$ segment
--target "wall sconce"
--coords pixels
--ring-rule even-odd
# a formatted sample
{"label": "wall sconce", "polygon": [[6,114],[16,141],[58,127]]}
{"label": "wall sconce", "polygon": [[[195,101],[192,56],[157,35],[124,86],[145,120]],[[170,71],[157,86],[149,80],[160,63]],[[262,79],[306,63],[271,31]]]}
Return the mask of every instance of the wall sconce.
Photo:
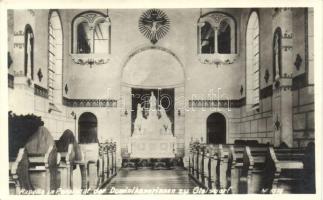
{"label": "wall sconce", "polygon": [[182,111],[178,110],[178,116],[181,116],[181,112]]}
{"label": "wall sconce", "polygon": [[76,114],[73,110],[71,113],[71,115],[74,119],[75,121],[76,117]]}
{"label": "wall sconce", "polygon": [[128,115],[128,111],[126,110],[125,109],[124,115],[127,116]]}

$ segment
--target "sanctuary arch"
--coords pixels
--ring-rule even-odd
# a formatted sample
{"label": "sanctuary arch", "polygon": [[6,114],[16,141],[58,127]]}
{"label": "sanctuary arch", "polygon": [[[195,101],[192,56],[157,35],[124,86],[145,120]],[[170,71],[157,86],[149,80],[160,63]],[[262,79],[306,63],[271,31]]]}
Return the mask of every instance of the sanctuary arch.
{"label": "sanctuary arch", "polygon": [[185,77],[183,65],[177,56],[169,50],[162,47],[154,46],[139,49],[130,54],[124,64],[121,73],[121,111],[121,152],[122,156],[126,154],[134,157],[143,158],[176,157],[184,157],[184,143],[185,139],[184,124],[184,110],[182,110],[184,103],[184,83]]}

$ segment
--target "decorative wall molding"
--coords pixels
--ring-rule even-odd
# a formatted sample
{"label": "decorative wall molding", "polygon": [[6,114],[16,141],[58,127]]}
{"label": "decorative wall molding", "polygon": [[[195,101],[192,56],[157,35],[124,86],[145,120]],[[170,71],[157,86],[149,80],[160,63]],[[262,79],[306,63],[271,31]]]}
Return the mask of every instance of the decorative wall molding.
{"label": "decorative wall molding", "polygon": [[281,12],[291,11],[291,8],[285,8],[287,7],[283,8],[274,8],[273,11],[272,17],[274,18],[278,16]]}
{"label": "decorative wall molding", "polygon": [[282,39],[291,39],[295,36],[293,35],[295,34],[286,32],[282,35]]}
{"label": "decorative wall molding", "polygon": [[169,54],[175,58],[179,63],[183,69],[184,72],[185,70],[184,71],[184,66],[183,64],[179,58],[175,53],[168,49],[163,47],[154,45],[155,46],[148,46],[137,49],[135,51],[128,55],[127,59],[125,61],[122,66],[122,69],[124,69],[127,65],[130,60],[136,55],[140,53],[148,50],[152,50],[155,49],[163,51]]}
{"label": "decorative wall molding", "polygon": [[12,74],[8,74],[8,87],[14,89],[14,76]]}
{"label": "decorative wall molding", "polygon": [[290,45],[285,45],[283,46],[284,45],[281,46],[282,50],[286,51],[290,51],[294,48]]}
{"label": "decorative wall molding", "polygon": [[117,100],[111,99],[71,99],[64,97],[63,98],[63,105],[70,107],[117,107]]}
{"label": "decorative wall molding", "polygon": [[222,100],[189,100],[189,107],[198,108],[210,108],[221,107],[221,108],[225,107],[238,108],[244,106],[246,102],[245,98],[241,98],[241,99]]}
{"label": "decorative wall molding", "polygon": [[288,79],[292,79],[293,78],[293,74],[291,72],[290,74],[284,73],[281,77],[281,78]]}
{"label": "decorative wall molding", "polygon": [[16,48],[23,49],[25,44],[23,43],[14,43],[14,48]]}
{"label": "decorative wall molding", "polygon": [[14,36],[24,36],[24,31],[22,30],[18,30],[20,31],[14,31]]}
{"label": "decorative wall molding", "polygon": [[34,94],[41,97],[46,98],[48,98],[48,90],[36,84],[34,84]]}
{"label": "decorative wall molding", "polygon": [[92,66],[93,65],[100,65],[108,63],[110,60],[110,55],[108,54],[70,54],[74,63],[76,64],[83,65],[90,65],[91,68]]}
{"label": "decorative wall molding", "polygon": [[236,61],[237,57],[237,54],[223,54],[216,53],[212,54],[198,54],[198,60],[203,64],[210,64],[210,65],[214,64],[218,66],[224,64],[232,64]]}

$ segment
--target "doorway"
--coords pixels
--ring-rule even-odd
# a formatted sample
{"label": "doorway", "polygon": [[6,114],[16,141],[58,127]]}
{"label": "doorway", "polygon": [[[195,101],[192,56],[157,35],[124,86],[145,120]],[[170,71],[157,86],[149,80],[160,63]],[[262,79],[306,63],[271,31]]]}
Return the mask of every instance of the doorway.
{"label": "doorway", "polygon": [[79,143],[83,144],[94,143],[98,143],[97,130],[97,120],[96,116],[92,113],[88,112],[85,112],[80,116],[78,124],[79,126]]}
{"label": "doorway", "polygon": [[226,120],[224,116],[220,113],[212,113],[207,119],[207,143],[210,144],[225,144],[226,142]]}

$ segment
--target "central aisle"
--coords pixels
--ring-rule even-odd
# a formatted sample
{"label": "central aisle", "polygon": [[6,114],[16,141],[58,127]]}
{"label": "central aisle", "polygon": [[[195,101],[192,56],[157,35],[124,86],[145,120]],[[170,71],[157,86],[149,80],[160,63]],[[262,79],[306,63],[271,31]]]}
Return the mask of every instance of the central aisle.
{"label": "central aisle", "polygon": [[191,179],[189,178],[187,170],[180,168],[176,168],[171,170],[163,170],[141,169],[136,170],[134,169],[121,169],[116,177],[106,186],[106,190],[108,194],[113,194],[117,193],[126,194],[140,194],[144,193],[151,194],[170,194],[175,193],[177,194],[185,191],[186,192],[192,193],[193,188],[197,187],[196,183]]}

